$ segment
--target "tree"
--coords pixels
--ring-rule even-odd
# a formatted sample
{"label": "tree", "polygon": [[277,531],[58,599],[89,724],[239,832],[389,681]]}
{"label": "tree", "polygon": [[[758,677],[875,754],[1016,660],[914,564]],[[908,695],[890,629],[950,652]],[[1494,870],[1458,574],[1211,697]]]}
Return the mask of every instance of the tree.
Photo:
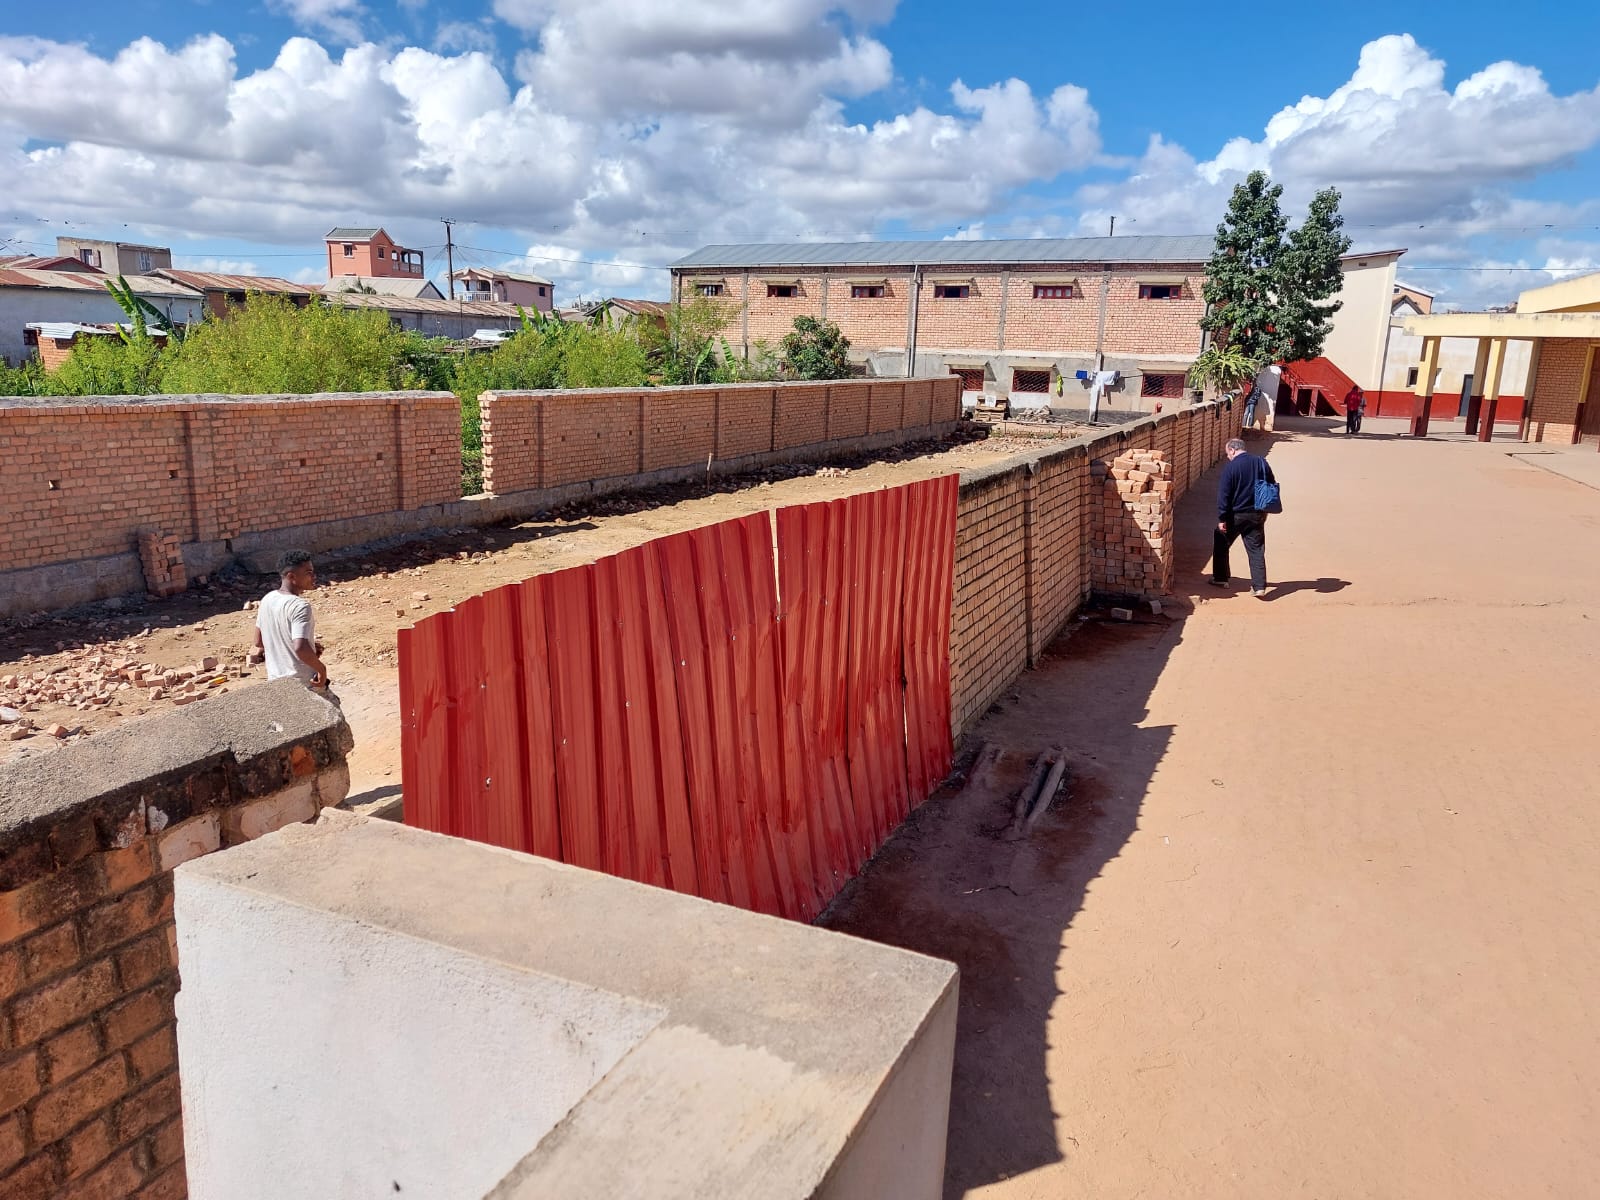
{"label": "tree", "polygon": [[781,340],[784,372],[790,378],[805,380],[822,380],[846,378],[854,374],[848,356],[850,342],[835,323],[808,316],[799,316],[794,319],[792,331]]}
{"label": "tree", "polygon": [[1257,170],[1235,187],[1217,237],[1203,292],[1209,308],[1200,323],[1218,345],[1236,347],[1248,360],[1258,364],[1313,358],[1320,354],[1339,302],[1325,303],[1343,287],[1339,261],[1351,243],[1343,233],[1337,189],[1319,191],[1310,204],[1306,220],[1291,235],[1279,203],[1283,186],[1271,183],[1265,173]]}

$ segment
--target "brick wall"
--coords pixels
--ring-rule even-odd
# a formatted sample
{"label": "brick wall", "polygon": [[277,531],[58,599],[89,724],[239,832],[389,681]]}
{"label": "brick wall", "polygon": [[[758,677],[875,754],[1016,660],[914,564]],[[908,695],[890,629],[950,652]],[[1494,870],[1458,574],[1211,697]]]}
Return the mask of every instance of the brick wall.
{"label": "brick wall", "polygon": [[452,395],[433,393],[233,398],[178,397],[92,402],[0,402],[0,520],[0,563],[11,569],[129,552],[140,529],[151,528],[189,542],[229,539],[246,533],[431,505],[460,497],[459,405]]}
{"label": "brick wall", "polygon": [[591,480],[618,480],[647,473],[738,462],[815,446],[836,448],[869,435],[915,434],[952,423],[960,417],[959,380],[943,378],[862,382],[759,384],[690,388],[649,388],[614,391],[485,393],[480,399],[483,429],[485,490],[495,495],[506,495]]}
{"label": "brick wall", "polygon": [[[1225,441],[1238,435],[1242,407],[1223,402],[1191,406],[1107,433],[1020,455],[1007,463],[963,474],[958,517],[951,645],[953,733],[968,729],[1048,646],[1092,593],[1154,597],[1170,590],[1175,549],[1170,530],[1175,502],[1201,474],[1221,458]],[[1116,485],[1131,477],[1141,462],[1167,464],[1152,471],[1125,497]]]}
{"label": "brick wall", "polygon": [[[1103,264],[1059,263],[996,270],[991,264],[924,269],[917,324],[917,345],[920,351],[1036,353],[1047,356],[1091,354],[1097,347],[1102,286],[1106,286],[1105,352],[1109,355],[1191,356],[1199,351],[1203,272],[1201,265],[1116,264],[1107,276]],[[875,274],[868,268],[839,269],[825,274],[788,273],[777,268],[721,273],[733,313],[729,332],[747,330],[749,343],[764,339],[774,344],[791,329],[795,315],[825,316],[839,325],[857,353],[906,348],[913,274],[903,266]],[[1181,298],[1170,300],[1140,300],[1140,283],[1183,278]],[[1074,295],[1071,299],[1034,298],[1037,281],[1058,285],[1074,280]],[[797,297],[768,297],[767,279],[800,280]],[[945,281],[969,285],[971,294],[961,299],[936,299],[935,284]],[[883,297],[852,299],[852,281],[885,284]],[[688,277],[679,277],[680,291],[693,295]]]}
{"label": "brick wall", "polygon": [[[1584,339],[1548,339],[1541,343],[1532,393],[1528,403],[1529,437],[1534,441],[1570,444],[1575,438],[1578,408],[1584,389],[1591,348],[1600,344]],[[1435,396],[1435,412],[1439,398]],[[1600,399],[1591,397],[1591,404]]]}
{"label": "brick wall", "polygon": [[[0,1085],[0,1193],[13,1200],[66,1196],[179,1200],[186,1195],[173,996],[178,988],[171,872],[179,863],[313,817],[321,806],[341,802],[348,787],[349,730],[336,710],[295,682],[283,680],[143,720],[80,744],[0,768]],[[270,717],[285,733],[262,736]]]}

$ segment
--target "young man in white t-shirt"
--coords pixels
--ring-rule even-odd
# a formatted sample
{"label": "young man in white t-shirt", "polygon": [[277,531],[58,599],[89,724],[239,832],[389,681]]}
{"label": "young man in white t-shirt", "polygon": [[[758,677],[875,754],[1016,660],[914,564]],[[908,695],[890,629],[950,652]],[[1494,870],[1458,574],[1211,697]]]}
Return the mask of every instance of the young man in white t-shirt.
{"label": "young man in white t-shirt", "polygon": [[326,692],[329,683],[327,670],[320,657],[323,647],[315,638],[314,620],[310,604],[303,594],[316,588],[315,571],[310,554],[302,549],[284,552],[279,561],[280,586],[266,595],[260,602],[255,633],[257,657],[265,660],[268,680],[296,676],[310,686]]}

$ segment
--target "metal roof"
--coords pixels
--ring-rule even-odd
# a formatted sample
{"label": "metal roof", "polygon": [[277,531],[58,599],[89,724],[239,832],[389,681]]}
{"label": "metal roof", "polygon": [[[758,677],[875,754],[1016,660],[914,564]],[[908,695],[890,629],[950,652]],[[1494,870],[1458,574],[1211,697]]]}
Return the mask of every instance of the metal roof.
{"label": "metal roof", "polygon": [[320,290],[328,295],[361,289],[369,289],[373,292],[384,295],[418,298],[441,298],[442,294],[430,280],[414,277],[366,276],[346,275],[332,278],[320,286]]}
{"label": "metal roof", "polygon": [[472,276],[485,276],[539,285],[552,286],[552,281],[539,275],[509,271],[496,268],[480,267],[469,267],[456,270],[454,278],[459,280]]}
{"label": "metal roof", "polygon": [[316,289],[310,284],[298,284],[280,277],[237,275],[163,268],[154,273],[183,285],[202,291],[256,292],[263,293],[286,293],[296,295],[309,295]]}
{"label": "metal roof", "polygon": [[750,244],[707,246],[671,264],[673,269],[829,266],[874,266],[1090,263],[1206,263],[1215,245],[1212,235],[1137,236],[1048,239],[1021,239]]}
{"label": "metal roof", "polygon": [[[107,276],[100,274],[89,274],[80,272],[48,271],[0,267],[0,286],[106,293]],[[135,293],[141,295],[185,299],[200,299],[195,291],[170,280],[151,275],[127,275],[125,280]]]}
{"label": "metal roof", "polygon": [[101,269],[68,255],[51,255],[49,256],[17,256],[0,259],[0,265],[10,269],[46,270],[53,271],[72,271],[103,276]]}
{"label": "metal roof", "polygon": [[351,308],[375,308],[394,311],[471,316],[517,317],[517,306],[513,303],[493,301],[475,301],[403,297],[380,294],[333,292],[323,295],[327,301]]}
{"label": "metal roof", "polygon": [[[127,322],[94,324],[74,322],[27,322],[23,328],[35,331],[42,337],[60,341],[73,341],[77,335],[109,336],[116,335],[121,331],[132,331],[133,325]],[[146,333],[153,338],[166,338],[169,332],[159,326],[147,326]]]}
{"label": "metal roof", "polygon": [[325,236],[325,240],[366,240],[383,231],[380,227],[335,227]]}

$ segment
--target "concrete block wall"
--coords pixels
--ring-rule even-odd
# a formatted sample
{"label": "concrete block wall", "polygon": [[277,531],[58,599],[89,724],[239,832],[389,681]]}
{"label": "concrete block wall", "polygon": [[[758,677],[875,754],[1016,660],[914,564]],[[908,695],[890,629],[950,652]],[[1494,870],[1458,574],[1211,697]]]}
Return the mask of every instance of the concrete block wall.
{"label": "concrete block wall", "polygon": [[737,469],[815,452],[838,453],[880,445],[948,432],[960,416],[959,380],[944,378],[563,392],[488,392],[481,396],[485,489],[495,497],[552,489],[580,482],[604,481],[618,488],[713,469]]}
{"label": "concrete block wall", "polygon": [[0,766],[0,1192],[14,1198],[93,1197],[179,1200],[186,1195],[174,1006],[178,986],[171,873],[178,864],[314,816],[322,806],[341,802],[348,788],[349,731],[338,711],[293,680],[254,687],[141,721],[50,753]]}
{"label": "concrete block wall", "polygon": [[[952,731],[957,736],[970,727],[1041,654],[1091,594],[1157,596],[1170,590],[1175,552],[1171,531],[1176,500],[1221,457],[1226,440],[1238,436],[1241,407],[1224,402],[1208,402],[1140,421],[1102,435],[1063,442],[962,476],[958,516],[951,645]],[[1149,474],[1137,495],[1123,496],[1103,483],[1120,457],[1130,473],[1139,462],[1169,464]]]}

